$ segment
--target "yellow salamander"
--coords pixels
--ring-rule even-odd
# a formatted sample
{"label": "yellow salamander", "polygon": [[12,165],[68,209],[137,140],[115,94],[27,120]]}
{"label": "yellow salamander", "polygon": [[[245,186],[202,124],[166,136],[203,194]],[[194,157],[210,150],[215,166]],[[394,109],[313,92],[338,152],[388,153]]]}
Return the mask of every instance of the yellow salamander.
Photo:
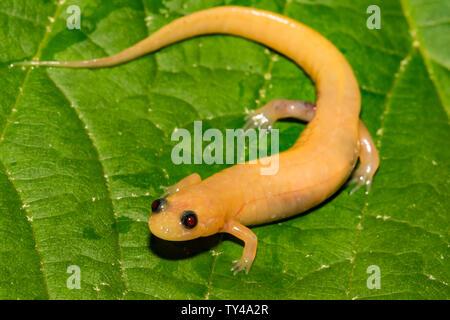
{"label": "yellow salamander", "polygon": [[302,212],[320,203],[332,195],[348,180],[359,158],[360,164],[353,174],[351,182],[357,182],[357,187],[366,186],[368,191],[379,164],[379,157],[369,133],[359,118],[360,108],[360,91],[352,69],[338,49],[322,36],[310,28],[294,20],[271,12],[246,7],[224,6],[201,11],[175,20],[135,45],[113,56],[85,61],[69,61],[23,62],[18,65],[40,65],[85,68],[110,67],[126,62],[181,40],[205,34],[229,34],[256,41],[281,53],[293,60],[307,72],[316,86],[317,100],[315,104],[289,100],[274,100],[252,113],[247,120],[246,128],[268,126],[280,118],[293,117],[309,122],[295,144],[288,150],[278,155],[279,170],[274,175],[260,175],[261,164],[239,164],[224,170],[202,181],[199,175],[194,173],[170,188],[168,196],[154,201],[152,205],[152,214],[149,220],[149,228],[154,235],[166,240],[179,241],[212,235],[220,232],[229,233],[242,240],[245,244],[242,256],[231,269],[235,273],[243,270],[247,273],[253,262],[257,249],[257,237],[247,226],[265,223],[285,218]]}

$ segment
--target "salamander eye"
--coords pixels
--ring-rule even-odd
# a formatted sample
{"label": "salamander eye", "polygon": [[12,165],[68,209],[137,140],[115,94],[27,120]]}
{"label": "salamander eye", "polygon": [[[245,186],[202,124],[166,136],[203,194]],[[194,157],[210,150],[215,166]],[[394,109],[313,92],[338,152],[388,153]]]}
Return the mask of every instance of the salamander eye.
{"label": "salamander eye", "polygon": [[167,201],[165,198],[161,198],[154,201],[151,206],[152,208],[152,213],[158,213],[162,211],[166,208],[168,202]]}
{"label": "salamander eye", "polygon": [[196,226],[198,221],[196,213],[192,211],[188,210],[189,211],[184,211],[181,217],[181,222],[187,229],[191,229],[195,227]]}

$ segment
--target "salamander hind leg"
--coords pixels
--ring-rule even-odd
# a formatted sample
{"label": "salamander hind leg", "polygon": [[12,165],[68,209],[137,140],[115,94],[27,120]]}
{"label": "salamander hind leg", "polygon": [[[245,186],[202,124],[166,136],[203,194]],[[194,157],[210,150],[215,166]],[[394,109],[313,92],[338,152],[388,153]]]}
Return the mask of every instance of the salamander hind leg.
{"label": "salamander hind leg", "polygon": [[[315,114],[316,107],[313,103],[296,100],[288,100],[280,99],[271,101],[262,107],[251,112],[246,119],[244,130],[252,128],[258,128],[271,129],[276,120],[283,118],[296,118],[300,120],[308,122],[312,120]],[[360,151],[359,155],[360,163],[359,167],[353,172],[348,184],[356,184],[350,193],[352,194],[363,186],[366,186],[366,193],[370,192],[373,177],[379,166],[379,155],[371,137],[367,129],[360,119],[359,125]]]}
{"label": "salamander hind leg", "polygon": [[285,118],[296,118],[305,121],[310,121],[314,117],[315,111],[315,104],[297,100],[291,100],[280,99],[276,100],[272,100],[262,107],[252,111],[250,113],[246,118],[246,123],[244,126],[244,131],[251,128],[272,129],[273,125],[278,119]]}
{"label": "salamander hind leg", "polygon": [[356,184],[354,188],[350,191],[351,195],[363,186],[366,186],[366,193],[367,195],[370,191],[373,179],[373,177],[377,170],[379,165],[379,157],[378,152],[370,135],[367,129],[361,120],[359,123],[359,135],[360,151],[359,156],[360,164],[358,168],[354,171],[348,183],[348,185]]}

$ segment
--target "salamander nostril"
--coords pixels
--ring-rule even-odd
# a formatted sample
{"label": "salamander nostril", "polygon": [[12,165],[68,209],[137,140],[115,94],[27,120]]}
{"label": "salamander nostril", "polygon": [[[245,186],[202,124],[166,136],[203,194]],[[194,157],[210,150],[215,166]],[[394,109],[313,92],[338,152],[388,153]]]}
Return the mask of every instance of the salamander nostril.
{"label": "salamander nostril", "polygon": [[168,201],[164,198],[161,198],[154,201],[151,206],[152,208],[152,213],[159,213],[164,210],[167,206]]}

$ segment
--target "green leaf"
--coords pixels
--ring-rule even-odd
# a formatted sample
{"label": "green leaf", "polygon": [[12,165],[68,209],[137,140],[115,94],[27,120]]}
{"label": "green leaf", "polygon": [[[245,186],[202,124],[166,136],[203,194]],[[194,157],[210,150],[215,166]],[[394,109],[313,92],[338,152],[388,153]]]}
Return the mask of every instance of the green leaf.
{"label": "green leaf", "polygon": [[[450,99],[449,2],[444,0],[359,1],[317,0],[169,0],[61,1],[1,0],[0,7],[0,299],[70,299],[75,298],[132,299],[449,299],[449,140],[448,108]],[[360,191],[351,196],[344,189],[316,209],[288,220],[253,228],[259,239],[258,255],[249,274],[231,275],[231,261],[241,256],[242,245],[230,237],[218,235],[185,243],[167,242],[151,236],[147,225],[152,200],[161,194],[161,186],[171,185],[194,171],[204,178],[223,169],[225,165],[174,165],[169,158],[174,144],[169,138],[174,128],[192,128],[193,120],[203,120],[204,126],[221,129],[242,127],[245,109],[254,109],[275,98],[315,101],[314,85],[296,64],[256,43],[231,36],[215,35],[187,40],[118,67],[95,70],[77,70],[46,68],[8,68],[10,63],[23,60],[78,60],[110,55],[127,48],[178,17],[213,6],[226,4],[251,6],[281,13],[311,26],[332,41],[347,57],[357,76],[362,92],[362,117],[380,149],[381,166],[369,196]],[[277,122],[283,151],[291,146],[303,128],[302,123]],[[367,6],[375,4],[381,8],[381,30],[366,28]],[[67,6],[78,5],[81,9],[81,30],[66,28]],[[70,266],[79,266],[81,274],[80,289],[68,289]],[[379,266],[381,289],[369,289],[367,283],[372,265]]]}

